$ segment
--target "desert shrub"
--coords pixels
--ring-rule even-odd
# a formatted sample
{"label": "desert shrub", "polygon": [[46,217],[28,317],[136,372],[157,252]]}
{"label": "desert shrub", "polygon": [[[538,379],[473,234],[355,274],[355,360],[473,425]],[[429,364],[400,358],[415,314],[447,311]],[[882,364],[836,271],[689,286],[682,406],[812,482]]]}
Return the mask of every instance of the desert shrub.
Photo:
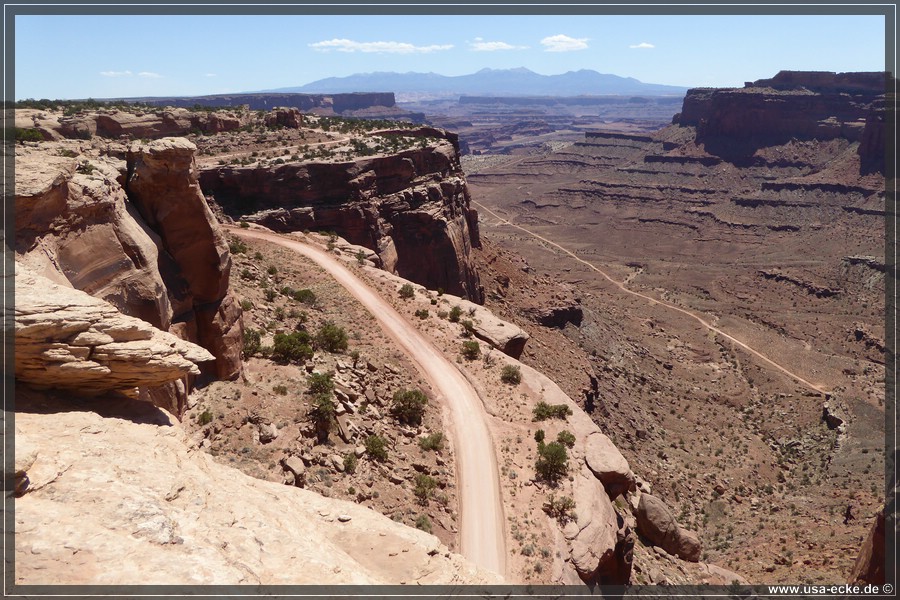
{"label": "desert shrub", "polygon": [[537,403],[533,410],[533,420],[538,421],[545,420],[551,418],[558,418],[563,419],[573,413],[567,404],[563,404],[551,405],[542,400]]}
{"label": "desert shrub", "polygon": [[449,313],[447,311],[439,310],[437,313],[437,317],[442,320],[447,318]]}
{"label": "desert shrub", "polygon": [[505,365],[501,372],[501,381],[508,384],[517,385],[521,382],[521,370],[519,366],[515,365]]}
{"label": "desert shrub", "polygon": [[247,250],[247,245],[241,240],[236,238],[228,242],[228,250],[233,254],[246,254]]}
{"label": "desert shrub", "polygon": [[426,515],[420,515],[417,519],[415,523],[415,527],[427,533],[432,533],[432,525],[429,519]]}
{"label": "desert shrub", "polygon": [[36,129],[24,129],[16,127],[15,130],[15,141],[26,142],[26,141],[37,142],[44,141],[43,135]]}
{"label": "desert shrub", "polygon": [[256,251],[253,256],[254,260],[263,260],[264,257],[261,252],[257,251]]}
{"label": "desert shrub", "polygon": [[406,299],[413,298],[415,294],[415,291],[412,285],[407,283],[400,288],[399,293],[400,297]]}
{"label": "desert shrub", "polygon": [[553,484],[568,472],[568,458],[565,446],[558,442],[551,442],[547,444],[540,443],[538,446],[538,455],[535,465],[535,469],[539,477]]}
{"label": "desert shrub", "polygon": [[334,386],[333,375],[330,373],[311,373],[307,379],[307,392],[315,396],[319,396],[323,395],[328,396],[334,391]]}
{"label": "desert shrub", "polygon": [[414,315],[418,318],[424,320],[428,318],[429,316],[429,311],[426,309],[420,309],[415,311]]}
{"label": "desert shrub", "polygon": [[366,438],[364,442],[364,446],[367,454],[371,457],[382,462],[387,459],[387,441],[382,437],[377,435],[373,435]]}
{"label": "desert shrub", "polygon": [[421,504],[427,504],[428,500],[433,494],[439,483],[432,477],[428,475],[419,473],[415,477],[414,495],[416,496]]}
{"label": "desert shrub", "polygon": [[309,305],[314,305],[317,299],[315,294],[312,290],[308,289],[302,289],[298,290],[292,290],[290,296],[296,301]]}
{"label": "desert shrub", "polygon": [[274,314],[275,318],[280,321],[283,321],[285,317],[285,311],[283,307],[277,307]]}
{"label": "desert shrub", "polygon": [[314,397],[310,408],[309,415],[314,424],[318,441],[323,442],[327,441],[335,420],[336,407],[330,395],[321,394]]}
{"label": "desert shrub", "polygon": [[391,408],[391,414],[402,423],[414,425],[420,424],[425,411],[425,407],[427,403],[427,397],[421,390],[405,390],[397,391],[393,396],[393,402]]}
{"label": "desert shrub", "polygon": [[242,219],[239,223],[239,226],[242,228],[249,228],[249,223],[243,220]]}
{"label": "desert shrub", "polygon": [[264,296],[266,300],[266,301],[270,302],[274,301],[277,295],[276,291],[275,290],[271,288],[267,288],[264,292]]}
{"label": "desert shrub", "polygon": [[576,439],[574,434],[573,434],[567,430],[562,430],[557,436],[557,441],[562,444],[569,448],[575,447],[574,446]]}
{"label": "desert shrub", "polygon": [[253,305],[252,301],[251,301],[247,299],[244,299],[240,301],[240,306],[243,311],[248,311],[252,309]]}
{"label": "desert shrub", "polygon": [[267,269],[267,273],[271,275],[275,275],[278,271],[277,266],[273,265],[269,265]]}
{"label": "desert shrub", "polygon": [[200,426],[204,426],[210,423],[214,418],[213,414],[209,409],[205,409],[203,412],[197,415],[197,422]]}
{"label": "desert shrub", "polygon": [[278,333],[274,335],[273,343],[272,358],[277,362],[285,364],[293,362],[302,362],[313,358],[313,350],[309,344],[310,341],[308,333],[301,331],[296,331],[289,334]]}
{"label": "desert shrub", "polygon": [[545,434],[544,430],[540,429],[535,432],[534,436],[534,440],[539,444],[544,442],[545,438]]}
{"label": "desert shrub", "polygon": [[356,254],[355,253],[355,258],[357,262],[360,266],[364,264],[366,260],[367,256],[365,252],[362,250],[358,250]]}
{"label": "desert shrub", "polygon": [[461,352],[464,358],[468,360],[474,360],[478,358],[481,354],[480,350],[480,346],[478,342],[474,341],[466,341],[462,343],[462,348]]}
{"label": "desert shrub", "polygon": [[247,359],[259,352],[261,348],[261,331],[248,328],[244,330],[243,339],[243,345],[242,350],[244,358]]}
{"label": "desert shrub", "polygon": [[551,517],[557,519],[562,525],[575,519],[575,515],[574,511],[576,507],[575,501],[571,497],[565,496],[557,497],[551,493],[550,499],[543,506],[543,510]]}
{"label": "desert shrub", "polygon": [[470,320],[462,320],[461,323],[463,330],[462,335],[467,338],[471,338],[474,333],[474,323]]}
{"label": "desert shrub", "polygon": [[76,168],[76,172],[81,174],[90,175],[94,172],[96,168],[93,164],[88,161],[81,162]]}
{"label": "desert shrub", "polygon": [[288,389],[285,385],[279,384],[274,386],[273,387],[273,392],[279,395],[283,396],[287,395],[288,391]]}
{"label": "desert shrub", "polygon": [[419,438],[419,446],[424,450],[428,450],[437,451],[442,449],[444,438],[442,432],[436,432]]}
{"label": "desert shrub", "polygon": [[357,456],[352,452],[351,452],[344,456],[343,463],[345,472],[351,474],[355,473],[358,462]]}
{"label": "desert shrub", "polygon": [[316,334],[314,339],[316,347],[332,353],[344,351],[348,348],[348,337],[346,332],[343,328],[338,326],[333,321],[329,321],[322,325]]}
{"label": "desert shrub", "polygon": [[449,312],[449,320],[452,322],[459,322],[460,318],[462,314],[462,309],[458,305],[451,308]]}

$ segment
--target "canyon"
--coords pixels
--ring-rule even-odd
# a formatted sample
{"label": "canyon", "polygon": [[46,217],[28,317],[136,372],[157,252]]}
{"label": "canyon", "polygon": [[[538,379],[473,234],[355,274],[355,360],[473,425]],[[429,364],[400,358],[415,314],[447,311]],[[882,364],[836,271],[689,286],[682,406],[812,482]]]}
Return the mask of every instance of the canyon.
{"label": "canyon", "polygon": [[[338,94],[331,105],[227,109],[111,107],[69,113],[17,109],[15,126],[41,136],[16,147],[16,469],[17,583],[345,583],[641,585],[877,581],[877,528],[869,528],[882,506],[884,407],[884,78],[876,74],[781,74],[736,90],[691,90],[667,127],[648,122],[560,130],[510,126],[521,145],[469,154],[460,134],[411,122],[337,119]],[[348,284],[378,296],[440,353],[472,390],[494,452],[506,565],[473,552],[465,473],[474,451],[458,413],[426,363],[410,355]],[[548,480],[535,471],[549,444],[567,456],[566,477]],[[427,401],[415,420],[398,411],[398,398],[417,389]],[[73,525],[88,505],[110,516],[102,528]],[[114,488],[113,501],[97,502],[97,481]],[[563,417],[538,418],[542,406],[563,407]],[[351,279],[336,281],[330,263],[341,263]],[[129,557],[118,570],[105,567],[122,551]],[[141,473],[119,459],[140,455]]]}

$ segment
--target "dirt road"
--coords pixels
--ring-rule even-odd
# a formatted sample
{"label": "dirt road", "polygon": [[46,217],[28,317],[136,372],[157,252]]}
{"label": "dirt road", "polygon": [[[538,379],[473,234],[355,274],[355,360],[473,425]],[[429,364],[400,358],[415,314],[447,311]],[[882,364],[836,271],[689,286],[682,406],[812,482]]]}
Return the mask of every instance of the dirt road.
{"label": "dirt road", "polygon": [[507,225],[520,230],[531,236],[544,242],[557,249],[596,272],[626,293],[647,300],[651,303],[676,311],[694,319],[709,330],[730,341],[761,360],[770,367],[786,375],[816,392],[823,394],[827,393],[826,389],[803,378],[770,359],[745,343],[718,328],[694,313],[670,303],[656,299],[650,296],[628,289],[625,284],[614,279],[605,272],[591,263],[582,259],[575,254],[555,242],[510,221],[480,203],[472,201],[480,208],[499,220],[502,225]]}
{"label": "dirt road", "polygon": [[387,335],[406,353],[450,409],[451,416],[450,431],[456,456],[458,489],[460,502],[460,538],[461,554],[477,565],[505,576],[505,519],[500,496],[499,479],[496,456],[483,403],[475,390],[453,364],[411,324],[388,303],[336,259],[325,251],[281,235],[230,227],[229,231],[241,237],[263,240],[284,246],[312,260],[324,269],[373,315]]}

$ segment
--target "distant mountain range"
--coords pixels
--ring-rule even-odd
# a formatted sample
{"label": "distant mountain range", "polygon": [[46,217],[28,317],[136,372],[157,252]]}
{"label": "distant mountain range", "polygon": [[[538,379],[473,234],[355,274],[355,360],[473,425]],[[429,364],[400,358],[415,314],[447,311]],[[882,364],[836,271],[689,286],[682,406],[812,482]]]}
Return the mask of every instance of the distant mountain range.
{"label": "distant mountain range", "polygon": [[498,70],[485,68],[473,74],[458,76],[446,76],[435,73],[416,73],[377,72],[321,79],[302,86],[263,90],[268,93],[318,93],[393,92],[397,94],[422,94],[454,96],[459,95],[528,96],[630,95],[683,96],[689,88],[683,87],[645,83],[633,78],[600,73],[592,70],[571,71],[560,75],[541,75],[526,68]]}

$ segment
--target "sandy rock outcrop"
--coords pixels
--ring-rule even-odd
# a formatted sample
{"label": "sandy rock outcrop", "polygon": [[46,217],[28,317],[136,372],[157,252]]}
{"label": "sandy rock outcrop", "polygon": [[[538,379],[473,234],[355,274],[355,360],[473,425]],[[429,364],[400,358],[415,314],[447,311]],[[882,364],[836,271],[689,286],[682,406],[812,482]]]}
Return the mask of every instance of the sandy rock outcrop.
{"label": "sandy rock outcrop", "polygon": [[[164,412],[144,403],[109,403],[84,411],[67,407],[20,411],[16,416],[16,466],[21,484],[16,506],[16,584],[247,584],[472,584],[501,583],[497,575],[481,570],[446,548],[434,536],[402,525],[355,503],[330,499],[298,488],[256,479],[214,461],[211,456],[191,446],[180,426]],[[41,397],[35,405],[47,406],[50,401]]]}
{"label": "sandy rock outcrop", "polygon": [[478,304],[446,293],[444,297],[451,306],[459,306],[462,310],[462,320],[471,320],[473,325],[472,331],[474,336],[511,357],[518,359],[524,350],[526,344],[530,337],[528,333],[513,323],[500,319],[489,310]]}
{"label": "sandy rock outcrop", "polygon": [[130,110],[100,109],[69,116],[62,116],[54,123],[49,121],[41,124],[40,131],[49,130],[53,135],[67,138],[86,139],[96,136],[107,138],[154,139],[175,136],[183,136],[193,132],[212,134],[237,130],[250,122],[250,114],[246,112],[222,112],[194,111],[182,108],[151,109],[136,107]]}
{"label": "sandy rock outcrop", "polygon": [[647,493],[642,493],[635,513],[638,532],[652,543],[659,546],[667,552],[690,562],[698,562],[701,554],[701,543],[696,534],[680,526],[666,504],[661,500]]}
{"label": "sandy rock outcrop", "polygon": [[213,356],[205,349],[159,330],[140,319],[124,315],[107,302],[75,289],[56,284],[17,264],[15,316],[15,379],[39,389],[63,389],[76,394],[88,396],[111,391],[134,393],[136,387],[157,387],[199,372],[198,364],[213,360]]}

